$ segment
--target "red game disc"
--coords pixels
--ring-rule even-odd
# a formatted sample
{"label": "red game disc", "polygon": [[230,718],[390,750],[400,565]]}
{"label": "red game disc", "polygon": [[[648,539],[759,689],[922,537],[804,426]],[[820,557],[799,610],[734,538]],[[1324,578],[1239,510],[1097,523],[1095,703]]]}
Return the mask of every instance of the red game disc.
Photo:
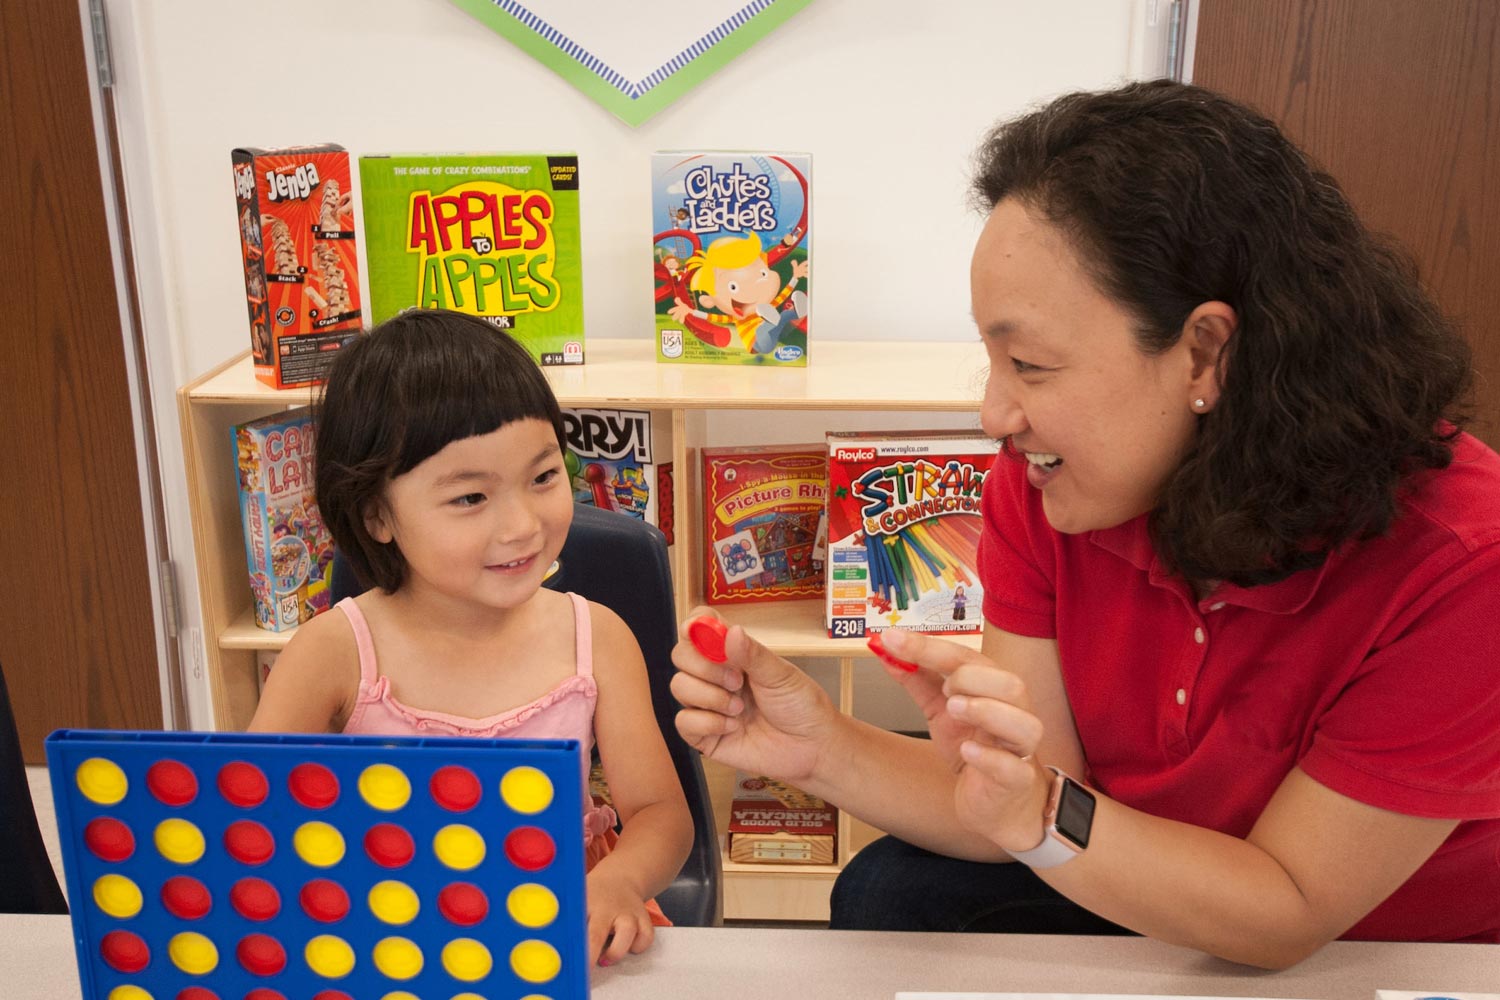
{"label": "red game disc", "polygon": [[314,995],[312,1000],[352,1000],[349,994],[336,990],[323,990]]}
{"label": "red game disc", "polygon": [[286,997],[281,993],[275,990],[261,987],[253,989],[246,994],[244,1000],[286,1000]]}
{"label": "red game disc", "polygon": [[377,864],[385,868],[399,868],[409,863],[415,855],[415,845],[412,837],[405,829],[390,823],[380,823],[372,827],[367,833],[364,839],[364,847],[370,858]]}
{"label": "red game disc", "polygon": [[433,775],[430,781],[430,791],[435,803],[453,812],[463,812],[471,809],[478,804],[481,796],[481,784],[472,771],[457,765],[440,767]]}
{"label": "red game disc", "polygon": [[689,638],[695,647],[706,657],[715,662],[725,662],[727,658],[725,647],[725,640],[728,628],[722,620],[710,617],[699,617],[690,622],[687,628]]}
{"label": "red game disc", "polygon": [[286,953],[278,941],[268,935],[256,933],[248,935],[239,942],[236,951],[237,957],[241,965],[252,974],[260,976],[269,976],[279,974],[286,966]]}
{"label": "red game disc", "polygon": [[135,848],[134,838],[129,828],[122,822],[111,817],[98,817],[87,824],[84,834],[85,843],[89,850],[102,860],[109,862],[121,862],[131,857]]}
{"label": "red game disc", "polygon": [[886,649],[881,633],[873,633],[867,640],[867,646],[878,658],[894,667],[910,673],[915,673],[920,669],[918,665],[909,661],[897,657]]}
{"label": "red game disc", "polygon": [[472,884],[459,882],[451,884],[443,888],[439,894],[438,901],[439,910],[446,919],[461,926],[472,926],[484,920],[488,913],[489,907],[488,899],[483,891]]}
{"label": "red game disc", "polygon": [[341,920],[350,912],[350,900],[344,889],[338,884],[326,879],[315,879],[305,884],[299,895],[299,901],[304,911],[312,918],[324,923],[332,923]]}
{"label": "red game disc", "polygon": [[239,880],[231,889],[230,900],[235,910],[247,919],[255,921],[266,921],[277,915],[281,907],[279,894],[275,887],[265,880],[251,877]]}
{"label": "red game disc", "polygon": [[120,972],[128,974],[138,973],[150,963],[150,952],[145,942],[137,935],[128,931],[114,930],[105,934],[100,943],[101,956],[111,967]]}
{"label": "red game disc", "polygon": [[224,834],[224,845],[230,856],[243,864],[254,866],[262,864],[269,860],[274,853],[275,848],[273,836],[266,827],[254,821],[240,820],[229,825]]}
{"label": "red game disc", "polygon": [[160,801],[169,806],[181,806],[191,803],[198,795],[198,783],[195,775],[186,765],[174,760],[162,760],[152,765],[147,774],[147,786],[151,793]]}
{"label": "red game disc", "polygon": [[220,769],[217,780],[220,793],[231,804],[245,808],[257,807],[266,800],[269,790],[269,785],[264,773],[255,765],[241,761],[234,761],[225,765]]}
{"label": "red game disc", "polygon": [[515,829],[506,837],[504,847],[506,855],[515,866],[526,871],[538,871],[547,867],[555,859],[556,849],[553,840],[544,830],[536,827],[523,826]]}
{"label": "red game disc", "polygon": [[293,768],[288,777],[288,790],[301,805],[311,809],[322,809],[332,805],[337,801],[340,789],[338,779],[330,769],[322,765],[314,763],[304,763]]}
{"label": "red game disc", "polygon": [[180,919],[193,920],[202,918],[210,912],[212,904],[210,892],[202,882],[190,876],[175,876],[168,879],[163,885],[161,891],[161,900],[167,911]]}
{"label": "red game disc", "polygon": [[189,986],[180,991],[176,996],[176,1000],[220,1000],[217,994],[212,991],[202,987],[196,986]]}

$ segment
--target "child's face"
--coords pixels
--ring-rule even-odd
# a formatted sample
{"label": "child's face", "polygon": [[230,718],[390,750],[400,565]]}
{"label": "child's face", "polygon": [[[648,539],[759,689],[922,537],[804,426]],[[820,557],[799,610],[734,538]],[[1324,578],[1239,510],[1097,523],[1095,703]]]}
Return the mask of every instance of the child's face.
{"label": "child's face", "polygon": [[511,422],[490,433],[455,441],[387,485],[384,507],[370,516],[367,525],[373,537],[382,542],[396,540],[409,566],[408,586],[431,590],[448,597],[494,608],[515,608],[534,595],[563,544],[572,519],[572,493],[553,426],[539,418]]}
{"label": "child's face", "polygon": [[715,292],[712,297],[704,294],[704,298],[712,298],[714,306],[723,312],[735,315],[744,315],[755,305],[770,303],[781,289],[781,277],[760,258],[741,268],[715,268]]}

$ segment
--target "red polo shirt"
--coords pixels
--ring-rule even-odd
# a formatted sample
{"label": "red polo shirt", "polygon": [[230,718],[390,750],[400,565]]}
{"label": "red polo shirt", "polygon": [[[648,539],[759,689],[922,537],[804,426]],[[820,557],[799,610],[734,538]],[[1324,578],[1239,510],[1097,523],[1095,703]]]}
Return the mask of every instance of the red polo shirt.
{"label": "red polo shirt", "polygon": [[1051,529],[1038,492],[1026,483],[1024,462],[998,460],[984,492],[985,529],[980,558],[986,620],[1009,633],[1057,639],[1064,680],[1094,786],[1112,798],[1148,813],[1245,837],[1288,771],[1297,766],[1326,787],[1373,806],[1409,815],[1463,820],[1441,848],[1396,892],[1344,935],[1346,939],[1500,941],[1500,456],[1465,434],[1448,469],[1421,474],[1401,502],[1400,514],[1384,537],[1344,546],[1319,568],[1249,590],[1225,583],[1200,602],[1182,581],[1167,576],[1151,546],[1144,516],[1110,529],[1067,536]]}

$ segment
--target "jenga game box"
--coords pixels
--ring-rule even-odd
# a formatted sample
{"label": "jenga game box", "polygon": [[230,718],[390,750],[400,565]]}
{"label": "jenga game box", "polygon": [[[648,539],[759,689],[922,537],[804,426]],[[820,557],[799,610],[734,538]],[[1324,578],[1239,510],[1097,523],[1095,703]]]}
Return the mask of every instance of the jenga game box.
{"label": "jenga game box", "polygon": [[329,608],[334,545],[315,504],[313,476],[314,441],[310,407],[299,407],[252,421],[232,429],[248,570],[257,626],[272,631],[288,630]]}
{"label": "jenga game box", "polygon": [[568,449],[565,460],[576,502],[622,512],[657,526],[665,534],[669,546],[674,543],[673,466],[669,460],[671,449],[668,423],[648,411],[595,408],[564,408],[562,414]]}
{"label": "jenga game box", "polygon": [[666,151],[652,156],[653,269],[657,355],[660,362],[803,367],[807,366],[810,314],[810,155],[801,153]]}
{"label": "jenga game box", "polygon": [[965,431],[910,431],[889,433],[829,432],[829,533],[827,571],[827,623],[830,637],[854,638],[895,626],[923,632],[976,633],[982,630],[982,590],[977,570],[977,551],[982,522],[981,491],[999,446],[992,439]]}
{"label": "jenga game box", "polygon": [[743,863],[770,863],[833,864],[836,855],[838,811],[818,797],[801,791],[782,781],[737,772],[728,830],[728,853],[732,861]]}
{"label": "jenga game box", "polygon": [[322,383],[335,352],[362,328],[349,156],[340,145],[326,144],[273,149],[241,148],[231,151],[251,335],[252,356],[257,379],[277,389]]}
{"label": "jenga game box", "polygon": [[370,155],[359,158],[372,310],[376,323],[411,307],[447,309],[478,316],[516,337],[541,365],[584,364],[584,324],[579,202],[578,158],[575,154]]}
{"label": "jenga game box", "polygon": [[824,447],[818,445],[703,448],[701,452],[704,503],[705,603],[717,605],[820,598],[824,597],[825,509],[827,494],[827,461]]}

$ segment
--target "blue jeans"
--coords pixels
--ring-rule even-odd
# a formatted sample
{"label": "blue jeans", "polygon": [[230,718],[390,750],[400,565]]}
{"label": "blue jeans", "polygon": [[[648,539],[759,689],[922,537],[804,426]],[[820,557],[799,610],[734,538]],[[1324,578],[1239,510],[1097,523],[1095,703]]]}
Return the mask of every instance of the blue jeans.
{"label": "blue jeans", "polygon": [[887,835],[861,850],[840,873],[831,892],[831,929],[1106,935],[1125,935],[1133,933],[1079,906],[1055,891],[1022,863],[989,864],[959,860],[929,852]]}

